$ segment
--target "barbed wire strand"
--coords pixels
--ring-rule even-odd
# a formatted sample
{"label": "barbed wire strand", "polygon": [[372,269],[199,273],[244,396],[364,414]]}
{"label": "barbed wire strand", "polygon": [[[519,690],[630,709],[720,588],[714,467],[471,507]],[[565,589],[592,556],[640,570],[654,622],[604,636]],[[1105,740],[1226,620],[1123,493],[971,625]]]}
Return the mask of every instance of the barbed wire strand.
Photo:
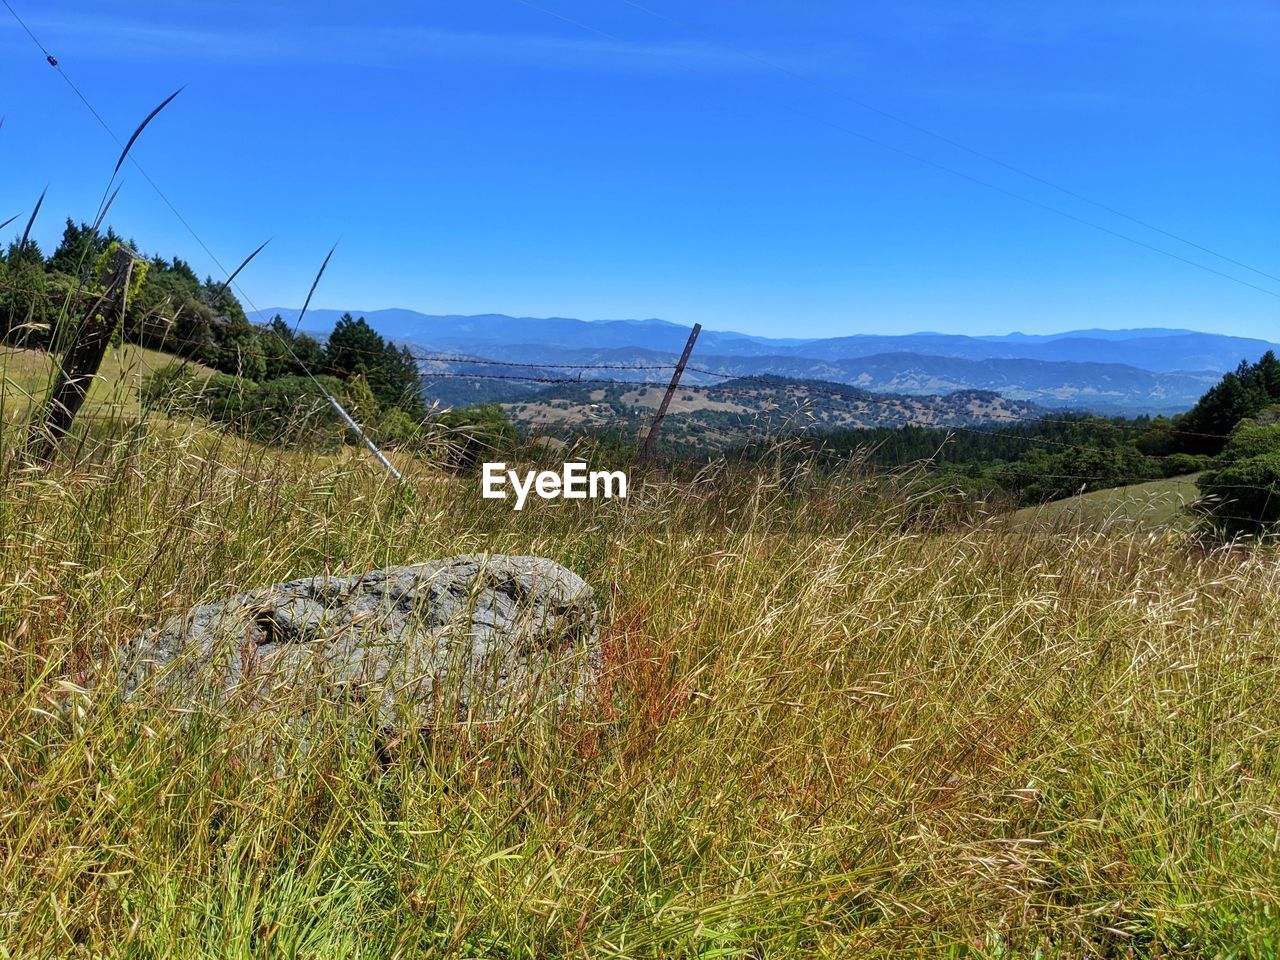
{"label": "barbed wire strand", "polygon": [[[644,372],[672,370],[676,363],[652,364],[604,363],[573,364],[556,362],[538,363],[489,359],[448,354],[441,355],[418,353],[405,347],[405,353],[416,361],[540,370],[549,374],[562,370],[613,370],[621,372]],[[1230,435],[1188,430],[1162,425],[1120,424],[1104,416],[1081,411],[1081,418],[1068,420],[1047,416],[1018,414],[997,409],[984,415],[998,421],[1071,426],[1087,425],[1107,430],[1137,433],[1157,432],[1163,434],[1227,441]],[[686,372],[719,379],[722,383],[709,385],[692,383],[685,385],[693,389],[722,389],[733,381],[752,382],[775,386],[792,384],[808,390],[850,391],[869,402],[877,402],[878,395],[854,385],[816,379],[789,377],[779,374],[744,374],[717,371],[697,366],[686,366]],[[660,384],[661,380],[589,379],[580,377],[544,375],[536,376],[487,374],[476,372],[453,373],[446,371],[424,371],[419,372],[420,379],[466,379],[500,380],[548,385],[593,385]],[[386,357],[384,352],[356,347],[343,347],[349,352],[374,357]],[[169,334],[163,340],[198,346],[213,346],[205,341],[184,340]],[[907,398],[919,406],[932,395],[893,395]],[[1005,403],[1032,403],[1003,397],[999,391],[983,391],[997,394]],[[341,373],[345,371],[330,367],[316,367],[324,372]],[[936,410],[946,416],[954,416],[953,411]],[[21,289],[0,283],[0,289]],[[272,357],[264,355],[265,359],[282,360],[286,357]],[[36,292],[30,287],[25,292]]]}

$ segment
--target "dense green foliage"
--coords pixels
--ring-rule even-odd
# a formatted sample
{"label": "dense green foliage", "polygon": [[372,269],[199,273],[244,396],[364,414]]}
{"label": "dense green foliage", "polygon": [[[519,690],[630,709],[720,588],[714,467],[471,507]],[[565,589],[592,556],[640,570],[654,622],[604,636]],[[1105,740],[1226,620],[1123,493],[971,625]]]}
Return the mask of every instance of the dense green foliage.
{"label": "dense green foliage", "polygon": [[1280,402],[1280,362],[1272,351],[1268,351],[1257,363],[1242,362],[1237,370],[1224,376],[1220,382],[1208,391],[1193,409],[1173,420],[1173,427],[1180,432],[1174,439],[1174,448],[1185,452],[1216,454],[1222,452],[1233,429],[1244,420],[1255,417],[1266,407]]}
{"label": "dense green foliage", "polygon": [[484,460],[499,460],[517,444],[517,432],[499,404],[480,404],[472,407],[445,411],[435,421],[448,431],[451,463],[459,467],[473,467]]}
{"label": "dense green foliage", "polygon": [[[852,459],[885,469],[927,464],[934,484],[980,497],[1006,497],[1021,505],[1032,505],[1093,491],[1205,471],[1199,482],[1206,499],[1200,509],[1218,532],[1255,534],[1273,529],[1280,518],[1280,427],[1275,426],[1280,402],[1280,362],[1270,351],[1255,363],[1244,362],[1215,385],[1189,413],[1173,418],[1104,418],[1081,415],[981,428],[884,428],[838,431],[798,440],[790,455],[835,467]],[[735,451],[735,456],[749,461],[758,458],[767,445],[749,444]]]}
{"label": "dense green foliage", "polygon": [[[345,381],[362,377],[383,409],[397,408],[419,418],[426,413],[419,394],[417,366],[407,350],[384,341],[362,318],[342,317],[324,345],[309,335],[292,330],[278,317],[264,327],[251,323],[229,285],[206,278],[203,282],[183,259],[154,256],[148,259],[145,278],[126,303],[122,331],[123,340],[168,352],[232,376],[259,383],[321,372]],[[60,245],[46,258],[34,241],[14,241],[0,260],[0,339],[25,346],[45,346],[56,342],[56,326],[61,320],[76,320],[88,301],[93,267],[100,256],[120,239],[113,231],[95,232],[89,225],[68,219]]]}
{"label": "dense green foliage", "polygon": [[[394,446],[420,441],[429,413],[421,397],[419,367],[408,349],[385,340],[363,319],[344,314],[324,341],[292,328],[278,316],[265,325],[252,324],[229,285],[200,278],[182,258],[149,257],[126,303],[120,333],[123,342],[136,343],[218,372],[209,378],[190,367],[175,367],[150,376],[147,388],[148,403],[207,417],[258,440],[318,443],[326,447],[347,434],[340,416],[323,397],[327,390],[380,442]],[[68,219],[60,244],[47,258],[33,240],[15,240],[0,259],[0,343],[58,351],[60,324],[75,324],[92,301],[95,265],[119,238],[113,231],[95,232],[89,225]],[[477,426],[464,448],[474,451],[478,443],[505,442],[514,435],[495,407],[451,414],[444,427]]]}
{"label": "dense green foliage", "polygon": [[[1280,425],[1274,415],[1265,418],[1271,422],[1245,421],[1238,426],[1219,458],[1216,467],[1199,477],[1198,484],[1203,498],[1199,507],[1213,528],[1226,535],[1257,535],[1274,530],[1280,522]],[[1273,408],[1262,414],[1280,412]]]}
{"label": "dense green foliage", "polygon": [[[956,428],[907,427],[848,430],[800,439],[791,449],[791,456],[836,469],[854,460],[880,470],[924,466],[937,487],[953,489],[975,497],[1006,499],[1017,505],[1032,505],[1096,490],[1197,472],[1213,462],[1208,457],[1179,454],[1155,457],[1143,452],[1144,440],[1164,426],[1148,419],[1097,418],[1083,415],[1004,426]],[[777,455],[765,444],[752,444],[735,451],[735,457],[750,460]]]}
{"label": "dense green foliage", "polygon": [[422,413],[424,409],[419,388],[419,374],[416,362],[407,348],[388,343],[362,318],[355,319],[348,313],[339,319],[328,338],[325,353],[326,369],[345,379],[362,377],[383,409],[397,408],[410,413]]}
{"label": "dense green foliage", "polygon": [[221,373],[203,376],[175,363],[151,375],[144,382],[144,400],[170,415],[199,416],[227,425],[240,434],[261,442],[307,443],[330,449],[342,441],[346,427],[325,396],[326,391],[345,405],[354,405],[346,384],[335,377],[324,375],[315,377],[289,376],[263,382]]}

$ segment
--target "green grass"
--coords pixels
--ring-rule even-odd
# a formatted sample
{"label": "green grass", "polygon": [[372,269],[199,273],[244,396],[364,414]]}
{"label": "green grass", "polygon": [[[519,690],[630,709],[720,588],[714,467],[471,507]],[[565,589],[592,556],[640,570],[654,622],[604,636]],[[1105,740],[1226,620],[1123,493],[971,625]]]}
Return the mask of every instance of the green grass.
{"label": "green grass", "polygon": [[1195,474],[1176,478],[1153,481],[1089,493],[1039,506],[1026,508],[1015,512],[1010,519],[1015,525],[1057,529],[1084,526],[1114,525],[1131,529],[1156,530],[1171,527],[1190,529],[1195,523],[1185,509],[1199,498]]}
{"label": "green grass", "polygon": [[[712,473],[696,484],[643,483],[626,503],[531,503],[522,514],[480,497],[478,479],[448,477],[400,456],[408,481],[399,487],[356,452],[324,457],[252,446],[212,432],[140,431],[43,475],[21,469],[7,446],[0,467],[0,956],[171,957],[1270,957],[1280,949],[1280,689],[1275,638],[1280,634],[1280,565],[1261,547],[1207,552],[1172,529],[1138,538],[1117,526],[1054,531],[989,522],[951,528],[922,518],[910,491],[850,477]],[[172,612],[227,593],[324,571],[355,571],[479,550],[542,554],[565,562],[596,586],[605,605],[606,680],[597,702],[552,724],[435,732],[384,769],[368,732],[336,717],[320,721],[308,752],[297,749],[286,714],[120,702],[112,687],[111,654]]]}
{"label": "green grass", "polygon": [[[140,389],[145,375],[178,361],[174,356],[129,344],[109,349],[83,408],[83,415],[89,419],[116,420],[138,416],[140,408]],[[26,350],[0,345],[0,419],[14,420],[26,417],[30,409],[37,408],[46,394],[52,378],[53,364],[48,353],[42,350]],[[208,372],[206,368],[194,363],[193,369]]]}

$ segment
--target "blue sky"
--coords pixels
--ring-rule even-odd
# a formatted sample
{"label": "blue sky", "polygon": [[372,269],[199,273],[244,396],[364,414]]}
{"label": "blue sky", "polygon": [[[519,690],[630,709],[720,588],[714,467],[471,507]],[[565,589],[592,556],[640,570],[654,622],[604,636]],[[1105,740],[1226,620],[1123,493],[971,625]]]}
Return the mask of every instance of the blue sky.
{"label": "blue sky", "polygon": [[[1280,339],[1280,299],[1218,277],[894,152],[883,143],[1280,293],[1280,284],[1081,202],[855,105],[858,99],[1280,278],[1280,8],[1271,0],[900,1],[889,5],[812,0],[642,0],[647,9],[688,23],[678,25],[614,0],[460,0],[395,4],[221,0],[140,5],[119,0],[9,0],[121,137],[167,94],[187,85],[135,148],[138,159],[221,261],[231,267],[268,236],[274,241],[243,276],[243,289],[256,306],[299,305],[329,245],[341,243],[316,298],[316,306],[599,318],[651,317],[788,337],[933,330],[964,333],[1045,332],[1075,327],[1180,326]],[[54,244],[66,214],[91,219],[119,149],[7,14],[0,12],[0,220],[25,209],[50,184],[39,241]],[[205,274],[217,268],[137,172],[129,167],[111,221],[149,252],[180,253]],[[780,68],[775,71],[714,41],[750,51]]]}

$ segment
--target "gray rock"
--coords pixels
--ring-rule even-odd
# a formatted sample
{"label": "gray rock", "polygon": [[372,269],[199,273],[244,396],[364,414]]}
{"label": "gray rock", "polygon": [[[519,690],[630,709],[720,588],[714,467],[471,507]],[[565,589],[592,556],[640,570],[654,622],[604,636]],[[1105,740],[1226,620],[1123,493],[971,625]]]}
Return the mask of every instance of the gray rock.
{"label": "gray rock", "polygon": [[141,636],[124,654],[119,677],[126,698],[145,690],[189,703],[234,701],[255,710],[295,700],[372,708],[383,726],[394,730],[445,718],[491,720],[583,697],[599,675],[598,615],[591,587],[565,567],[544,558],[473,555],[421,565],[382,569],[349,578],[313,577],[251,591],[196,608]]}

